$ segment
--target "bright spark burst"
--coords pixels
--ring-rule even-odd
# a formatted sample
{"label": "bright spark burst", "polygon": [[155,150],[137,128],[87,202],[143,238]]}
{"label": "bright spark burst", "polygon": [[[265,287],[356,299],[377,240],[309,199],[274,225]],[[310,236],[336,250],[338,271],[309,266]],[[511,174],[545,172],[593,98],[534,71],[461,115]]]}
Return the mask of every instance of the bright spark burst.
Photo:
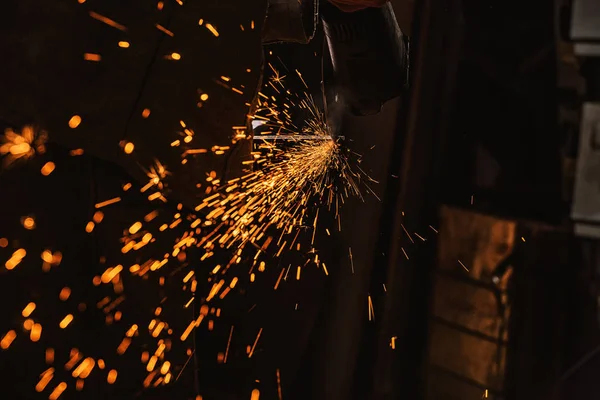
{"label": "bright spark burst", "polygon": [[[165,296],[149,317],[127,326],[116,349],[117,355],[125,354],[135,339],[142,335],[153,344],[146,344],[142,358],[147,374],[142,386],[147,388],[171,383],[177,380],[187,365],[175,366],[169,358],[173,341],[187,342],[202,322],[211,331],[222,310],[217,307],[209,307],[208,303],[222,299],[234,290],[243,276],[237,271],[225,277],[232,265],[245,266],[249,282],[255,282],[255,271],[264,272],[268,264],[290,249],[300,249],[301,234],[307,231],[310,244],[306,249],[306,266],[311,263],[323,267],[324,276],[329,274],[313,248],[321,205],[328,207],[339,221],[341,206],[348,197],[355,196],[362,199],[362,186],[373,181],[359,168],[360,157],[350,151],[342,140],[335,137],[323,114],[308,94],[293,95],[284,87],[284,78],[270,63],[274,75],[266,84],[285,100],[260,93],[260,105],[253,119],[264,123],[264,132],[286,140],[267,140],[258,135],[254,137],[256,148],[246,174],[222,184],[214,172],[207,178],[212,192],[191,212],[186,212],[179,204],[177,212],[158,223],[162,213],[156,210],[129,222],[121,241],[121,252],[125,254],[153,246],[152,256],[139,259],[134,265],[116,264],[108,267],[91,282],[95,287],[112,289],[114,294],[102,296],[95,306],[105,314],[107,326],[122,319],[121,307],[126,298],[123,274],[146,280],[154,273],[158,287],[165,286],[165,266],[172,267],[167,274],[171,277],[179,277],[181,290],[187,297],[186,303],[174,306],[186,308],[197,302],[197,313],[180,331],[163,310],[168,304]],[[0,150],[7,165],[45,152],[46,133],[27,126],[19,133],[7,129]],[[195,263],[207,261],[219,248],[232,250],[230,262],[212,267],[209,280],[213,283],[208,292],[201,296],[196,293],[200,280],[187,261],[186,250],[195,247],[204,253]],[[64,368],[77,379],[75,388],[81,391],[85,379],[94,371],[105,370],[106,366],[102,358],[85,355],[74,347]],[[141,193],[149,192],[148,201],[159,199],[165,202],[169,171],[160,161],[156,160],[145,172],[149,181],[139,189]],[[41,374],[36,391],[51,390],[50,397],[56,398],[73,385],[53,380],[55,369],[51,367]],[[81,232],[91,233],[104,219],[103,209],[122,200],[120,196],[97,203],[95,213]],[[44,272],[51,272],[62,260],[62,252],[46,250],[41,255]],[[214,146],[210,149],[184,149],[181,156],[204,154],[222,155],[230,150],[230,146]],[[42,326],[29,317],[23,324],[32,342],[37,342],[42,334]],[[29,253],[19,247],[5,263],[5,268],[10,271],[18,267]],[[60,316],[55,326],[66,331],[79,320],[74,310]],[[195,132],[180,121],[182,131],[172,147],[191,142]],[[15,329],[1,336],[1,349],[8,349],[17,336]],[[119,30],[127,29],[117,23],[98,14],[91,17]],[[116,369],[108,369],[103,378],[110,384],[116,383],[118,373]],[[302,126],[297,126],[292,117],[296,110],[306,111]],[[248,357],[254,355],[262,331],[261,327],[256,338],[249,346]],[[234,127],[234,141],[247,138],[243,127]],[[164,239],[166,231],[181,232],[173,244]],[[290,267],[281,271],[274,289],[278,289],[290,271]],[[229,331],[227,348],[219,360],[227,363],[233,327]],[[58,298],[64,302],[71,297],[71,289],[63,287]],[[292,272],[300,280],[302,266],[294,266]],[[46,349],[46,359],[54,361],[54,349]],[[167,254],[154,249],[165,245],[171,247]],[[189,348],[185,351],[189,361],[197,350]],[[123,198],[132,185],[123,186]],[[147,118],[151,112],[145,109],[141,117]],[[220,35],[207,24],[216,39]],[[181,59],[179,53],[172,53],[172,59]],[[209,94],[202,94],[201,101],[207,101]],[[258,399],[259,393],[256,389],[251,396]],[[298,78],[306,85],[300,73],[296,71]],[[48,175],[55,169],[46,168]]]}
{"label": "bright spark burst", "polygon": [[[231,180],[215,194],[207,198],[197,207],[196,211],[209,210],[204,222],[205,226],[218,225],[212,232],[208,248],[215,242],[226,248],[236,247],[240,249],[249,243],[260,249],[265,249],[272,241],[266,236],[269,229],[274,228],[281,233],[279,244],[283,235],[295,233],[294,230],[308,226],[316,230],[316,221],[307,223],[311,213],[320,204],[336,207],[336,217],[340,204],[350,195],[362,196],[359,187],[360,175],[351,169],[342,144],[333,138],[323,116],[316,108],[311,108],[314,118],[307,123],[310,130],[303,130],[319,138],[314,140],[302,140],[283,143],[287,148],[283,147],[275,142],[264,142],[260,147],[267,155],[262,157],[259,151],[254,153],[256,170],[240,178]],[[258,243],[264,238],[262,245]]]}
{"label": "bright spark burst", "polygon": [[149,180],[147,184],[141,188],[141,192],[144,192],[153,187],[160,191],[164,189],[164,181],[171,173],[167,171],[166,167],[157,160],[155,160],[154,164],[145,172]]}
{"label": "bright spark burst", "polygon": [[8,167],[18,160],[25,160],[30,158],[37,154],[41,154],[45,153],[45,144],[47,140],[47,133],[44,131],[38,131],[32,126],[25,126],[19,134],[11,129],[6,129],[3,136],[0,136],[0,156],[4,156],[3,166]]}

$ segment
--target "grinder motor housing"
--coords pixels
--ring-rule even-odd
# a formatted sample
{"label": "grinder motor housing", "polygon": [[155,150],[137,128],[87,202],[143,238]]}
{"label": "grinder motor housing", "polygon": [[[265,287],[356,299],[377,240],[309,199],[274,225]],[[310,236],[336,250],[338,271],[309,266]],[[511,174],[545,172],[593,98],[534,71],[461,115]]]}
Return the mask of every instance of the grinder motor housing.
{"label": "grinder motor housing", "polygon": [[392,5],[388,3],[382,7],[371,7],[352,12],[344,12],[326,0],[269,0],[267,15],[263,30],[263,40],[265,44],[281,42],[307,43],[314,37],[319,20],[323,23],[323,27],[334,71],[333,83],[336,93],[353,115],[370,115],[378,113],[385,102],[399,96],[408,83],[409,60],[408,55],[408,41],[398,25]]}

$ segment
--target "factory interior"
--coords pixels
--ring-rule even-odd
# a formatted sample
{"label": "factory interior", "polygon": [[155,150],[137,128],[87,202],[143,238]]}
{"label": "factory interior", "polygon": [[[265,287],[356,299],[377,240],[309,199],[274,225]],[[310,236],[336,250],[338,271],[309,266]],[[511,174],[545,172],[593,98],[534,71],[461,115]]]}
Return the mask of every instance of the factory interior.
{"label": "factory interior", "polygon": [[13,400],[480,400],[577,400],[600,398],[600,0],[6,0],[0,13],[0,270],[0,399]]}

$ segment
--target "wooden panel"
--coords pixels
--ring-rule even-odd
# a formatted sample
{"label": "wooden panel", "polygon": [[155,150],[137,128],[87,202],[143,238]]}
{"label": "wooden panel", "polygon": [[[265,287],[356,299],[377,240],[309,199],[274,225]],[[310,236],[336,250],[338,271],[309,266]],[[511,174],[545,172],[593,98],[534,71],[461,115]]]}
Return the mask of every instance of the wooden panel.
{"label": "wooden panel", "polygon": [[476,382],[485,387],[501,389],[503,381],[505,355],[506,351],[504,347],[500,347],[496,344],[439,324],[433,324],[431,330],[430,363]]}
{"label": "wooden panel", "polygon": [[438,276],[435,280],[434,287],[435,295],[433,299],[433,314],[438,317],[477,332],[493,337],[498,337],[502,335],[502,340],[507,340],[507,328],[503,320],[503,315],[499,315],[500,306],[498,297],[488,288],[478,286],[465,282]]}
{"label": "wooden panel", "polygon": [[[439,258],[438,269],[445,271],[455,271],[475,279],[489,280],[495,267],[511,252],[514,245],[515,237],[516,222],[504,220],[463,210],[443,207],[441,211],[442,222],[440,227]],[[462,263],[469,271],[465,270],[461,264]]]}
{"label": "wooden panel", "polygon": [[[426,395],[428,400],[459,400],[472,399],[476,400],[480,399],[485,392],[479,388],[468,383],[469,382],[462,381],[448,374],[434,368],[430,368],[427,372],[428,377],[427,382]],[[492,400],[492,397],[488,397],[488,400]]]}
{"label": "wooden panel", "polygon": [[510,314],[505,291],[510,275],[511,267],[496,285],[491,281],[497,267],[513,250],[516,232],[516,222],[504,220],[463,210],[444,207],[441,211],[438,266],[434,284],[432,312],[436,322],[433,322],[430,336],[429,363],[456,375],[455,379],[462,383],[451,382],[447,379],[430,378],[439,381],[440,387],[430,392],[439,398],[472,398],[474,387],[481,393],[486,388],[502,391],[504,387],[504,378],[506,358],[506,346],[502,343],[508,341],[508,321]]}

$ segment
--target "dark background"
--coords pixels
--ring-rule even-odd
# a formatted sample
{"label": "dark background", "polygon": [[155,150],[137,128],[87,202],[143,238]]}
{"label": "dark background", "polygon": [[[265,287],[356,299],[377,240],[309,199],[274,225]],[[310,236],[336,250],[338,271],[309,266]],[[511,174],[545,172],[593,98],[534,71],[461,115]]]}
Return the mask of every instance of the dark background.
{"label": "dark background", "polygon": [[[222,310],[211,332],[206,323],[183,345],[176,337],[199,310],[179,307],[190,298],[181,292],[181,268],[192,268],[206,280],[212,267],[232,255],[219,251],[209,263],[196,262],[200,255],[189,249],[186,259],[165,273],[166,284],[123,274],[127,299],[119,308],[123,321],[106,325],[106,314],[95,305],[113,291],[90,283],[110,265],[136,263],[135,256],[122,256],[118,239],[129,225],[155,209],[136,189],[122,194],[121,185],[139,178],[138,166],[113,157],[97,157],[93,150],[75,158],[68,150],[85,145],[101,154],[103,144],[93,144],[112,127],[87,132],[86,141],[68,136],[50,142],[45,154],[0,170],[0,236],[9,238],[8,248],[0,248],[0,259],[6,260],[16,248],[27,248],[27,258],[13,271],[0,270],[0,334],[15,328],[20,335],[8,350],[0,352],[0,383],[7,399],[47,398],[33,389],[45,366],[44,348],[55,348],[57,373],[49,388],[64,379],[70,385],[63,398],[105,399],[110,398],[173,399],[177,398],[248,399],[253,389],[260,389],[261,399],[278,399],[278,370],[284,399],[472,399],[568,399],[589,398],[598,393],[595,357],[585,358],[598,344],[595,274],[597,245],[570,234],[569,214],[578,127],[562,124],[559,110],[577,114],[582,94],[577,90],[579,69],[559,33],[558,4],[548,1],[397,1],[393,1],[401,28],[411,37],[411,86],[402,97],[387,104],[379,116],[359,118],[345,116],[342,130],[363,158],[363,168],[380,182],[376,189],[382,200],[350,201],[344,207],[344,230],[333,237],[319,237],[321,255],[330,268],[330,276],[309,268],[298,283],[292,278],[276,291],[272,290],[282,268],[304,256],[291,252],[258,275],[256,283],[240,282],[236,291],[214,305]],[[237,69],[258,68],[261,53],[243,48],[257,45],[257,36],[211,48],[209,54],[228,54],[213,64],[199,51],[184,71],[151,70],[157,89],[144,92],[150,101],[170,103],[156,127],[122,116],[116,137],[130,129],[138,140],[148,130],[148,154],[153,154],[153,140],[183,117],[169,114],[189,106],[192,95],[184,88],[221,68]],[[139,354],[157,346],[147,332],[135,338],[125,356],[114,352],[131,324],[147,325],[160,301],[175,333],[171,355],[174,366],[186,366],[178,381],[171,386],[141,390],[146,373]],[[3,77],[2,128],[16,128],[35,119],[35,111],[17,110],[21,103],[47,104],[38,82],[54,81],[51,100],[61,99],[62,69],[46,61],[44,77],[12,67]],[[292,77],[294,68],[302,71],[311,93],[320,101],[322,36],[318,35],[310,45],[277,45],[266,47],[265,59]],[[72,348],[106,361],[107,367],[120,371],[116,385],[106,385],[105,372],[94,371],[80,394],[74,390],[74,381],[62,367]],[[197,194],[179,192],[173,184],[174,201],[160,206],[155,228],[178,212],[187,213]],[[43,324],[42,340],[32,344],[21,328],[21,310],[30,301],[36,302],[35,320]],[[83,232],[97,202],[120,195],[124,200],[105,210],[105,221],[90,234]],[[220,123],[224,133],[233,114],[242,119],[252,91],[249,77],[245,98],[224,109]],[[137,256],[141,259],[163,254],[182,231],[172,230]],[[46,248],[63,252],[63,262],[50,273],[42,273],[39,255]],[[29,27],[12,23],[2,26],[26,44]],[[225,2],[213,15],[225,27],[235,2]],[[181,47],[200,49],[204,44],[193,35],[177,35]],[[60,24],[48,23],[30,31],[62,37]],[[509,256],[507,273],[501,271],[502,285],[492,284],[498,262]],[[28,214],[36,217],[37,229],[27,232],[18,221]],[[76,315],[73,324],[63,332],[56,325],[67,312]],[[226,351],[231,325],[235,327],[226,363],[217,363],[217,353]],[[38,172],[48,159],[56,163],[57,170],[47,178]],[[124,110],[144,108],[132,89]],[[137,71],[119,70],[124,83],[143,78]],[[74,291],[68,302],[60,302],[57,295],[65,285]],[[146,57],[167,44],[153,36]],[[367,295],[374,301],[375,321],[368,320]],[[97,94],[91,89],[79,94],[93,105]],[[352,248],[356,273],[349,273],[348,246]],[[263,329],[252,359],[245,353]],[[305,90],[298,81],[289,78],[290,91]],[[209,282],[198,285],[200,294],[209,290]],[[169,85],[175,86],[173,97],[165,96]],[[211,115],[199,113],[198,126]],[[26,81],[30,86],[23,90],[17,82]],[[85,311],[76,311],[80,302],[87,305]],[[196,349],[191,359],[185,350]],[[457,261],[467,263],[468,272]]]}

